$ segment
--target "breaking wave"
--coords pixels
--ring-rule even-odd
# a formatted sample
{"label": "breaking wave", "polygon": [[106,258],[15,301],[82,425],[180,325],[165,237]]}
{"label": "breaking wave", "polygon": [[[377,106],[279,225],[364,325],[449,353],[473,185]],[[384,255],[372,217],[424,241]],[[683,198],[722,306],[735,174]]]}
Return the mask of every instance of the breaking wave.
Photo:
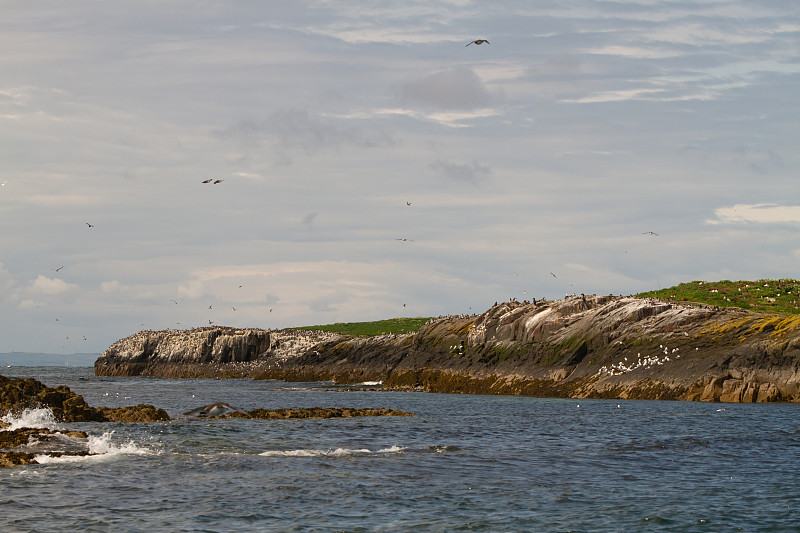
{"label": "breaking wave", "polygon": [[259,454],[260,456],[275,457],[342,457],[357,456],[379,454],[392,454],[403,453],[407,448],[396,446],[389,447],[374,451],[367,449],[350,449],[338,448],[334,450],[299,449],[295,450],[272,450],[263,452]]}
{"label": "breaking wave", "polygon": [[0,418],[0,421],[9,424],[7,431],[12,431],[22,428],[36,428],[58,430],[64,429],[56,420],[52,410],[48,408],[36,408],[32,409],[26,409],[18,415],[8,413]]}

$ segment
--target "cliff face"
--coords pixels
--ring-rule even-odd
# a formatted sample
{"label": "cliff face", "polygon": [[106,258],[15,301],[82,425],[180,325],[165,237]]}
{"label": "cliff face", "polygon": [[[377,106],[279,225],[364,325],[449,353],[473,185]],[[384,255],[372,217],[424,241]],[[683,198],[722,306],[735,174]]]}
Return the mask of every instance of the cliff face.
{"label": "cliff face", "polygon": [[662,399],[744,402],[800,401],[800,316],[754,314],[738,309],[683,305],[633,297],[578,296],[556,301],[498,303],[480,316],[447,317],[431,321],[415,334],[357,338],[315,332],[244,330],[209,328],[187,332],[142,332],[109,348],[96,363],[96,372],[180,376],[246,376],[288,380],[331,380],[341,382],[383,381],[386,387],[411,388],[440,392],[461,392],[545,396]]}
{"label": "cliff face", "polygon": [[320,342],[339,337],[334,334],[314,331],[310,332],[296,330],[276,331],[222,327],[208,327],[186,330],[142,331],[115,343],[101,354],[95,364],[95,375],[137,375],[184,378],[189,377],[247,377],[267,359],[280,362],[304,352]]}

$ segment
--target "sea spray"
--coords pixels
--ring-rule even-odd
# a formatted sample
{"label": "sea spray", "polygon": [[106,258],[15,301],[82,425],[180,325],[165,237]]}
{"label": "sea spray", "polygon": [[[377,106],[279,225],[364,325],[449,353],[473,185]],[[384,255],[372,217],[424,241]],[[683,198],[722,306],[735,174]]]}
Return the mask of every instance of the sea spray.
{"label": "sea spray", "polygon": [[58,430],[64,429],[57,421],[51,409],[47,408],[27,408],[18,415],[8,413],[0,418],[1,421],[10,425],[6,430],[11,431],[22,428],[36,428]]}

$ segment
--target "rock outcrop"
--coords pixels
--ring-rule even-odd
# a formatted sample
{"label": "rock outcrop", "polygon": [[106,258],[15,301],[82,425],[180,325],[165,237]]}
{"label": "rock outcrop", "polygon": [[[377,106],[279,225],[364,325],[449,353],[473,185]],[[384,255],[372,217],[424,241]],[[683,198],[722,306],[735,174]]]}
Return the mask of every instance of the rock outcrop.
{"label": "rock outcrop", "polygon": [[51,389],[35,379],[11,379],[0,375],[0,414],[11,413],[17,414],[27,409],[46,408],[51,410],[55,419],[60,422],[70,423],[75,422],[149,422],[170,420],[168,414],[162,409],[157,409],[151,405],[146,404],[130,407],[111,408],[103,407],[95,408],[88,405],[82,397],[63,385]]}
{"label": "rock outcrop", "polygon": [[[0,414],[22,415],[26,410],[46,408],[50,410],[56,422],[149,422],[170,420],[168,414],[162,409],[157,409],[151,405],[142,405],[119,408],[94,408],[87,405],[82,396],[75,393],[65,386],[51,388],[34,379],[11,379],[0,375]],[[20,465],[35,463],[37,455],[46,455],[51,457],[88,455],[86,443],[88,436],[84,431],[56,430],[38,427],[21,427],[13,428],[7,423],[0,420],[0,467]]]}
{"label": "rock outcrop", "polygon": [[260,366],[265,356],[280,362],[289,359],[323,341],[338,338],[336,334],[315,331],[242,329],[226,327],[205,327],[185,330],[142,331],[115,343],[101,354],[95,365],[96,375],[119,376],[131,376],[135,375],[169,377],[245,377],[251,375],[254,369]]}
{"label": "rock outcrop", "polygon": [[382,381],[386,388],[489,394],[510,394],[553,397],[659,399],[736,402],[800,402],[800,315],[757,314],[734,308],[722,308],[631,297],[580,295],[555,301],[521,302],[513,301],[497,304],[481,315],[444,317],[430,321],[418,333],[369,337],[353,337],[319,332],[246,330],[207,328],[192,331],[142,332],[112,345],[94,364],[97,375],[157,375],[175,377],[215,376],[250,377],[291,381],[334,381],[342,383]]}
{"label": "rock outcrop", "polygon": [[263,409],[256,409],[245,412],[234,412],[223,415],[216,418],[240,418],[270,420],[301,419],[321,419],[340,418],[386,416],[414,416],[413,414],[403,411],[384,408],[329,408],[314,407],[310,408],[282,409],[267,410]]}

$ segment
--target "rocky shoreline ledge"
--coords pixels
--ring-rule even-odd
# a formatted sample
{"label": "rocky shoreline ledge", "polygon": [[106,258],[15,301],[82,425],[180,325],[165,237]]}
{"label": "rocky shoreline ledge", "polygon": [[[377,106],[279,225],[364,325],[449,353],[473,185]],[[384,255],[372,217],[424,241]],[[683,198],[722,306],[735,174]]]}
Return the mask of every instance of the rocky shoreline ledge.
{"label": "rocky shoreline ledge", "polygon": [[[119,422],[130,423],[171,421],[170,417],[166,411],[147,404],[115,408],[88,406],[83,398],[65,386],[51,388],[34,379],[13,379],[0,376],[0,415],[12,414],[18,415],[29,409],[49,409],[57,423],[96,422]],[[87,448],[88,434],[82,431],[63,429],[56,430],[40,427],[14,427],[0,419],[0,467],[37,463],[37,456],[59,457],[91,455]],[[415,416],[411,413],[385,408],[327,408],[313,407],[307,408],[240,411],[201,419],[206,420],[218,418],[240,418],[268,420],[302,419],[319,418],[323,419],[371,416]]]}
{"label": "rocky shoreline ledge", "polygon": [[481,315],[441,317],[430,321],[415,333],[360,338],[316,331],[240,329],[220,327],[139,332],[110,346],[95,363],[96,375],[133,375],[175,377],[246,377],[292,381],[333,381],[339,383],[383,382],[383,388],[435,392],[525,395],[547,397],[685,400],[721,402],[800,402],[800,316],[763,313],[646,298],[615,296],[578,295],[559,300],[497,303]]}

